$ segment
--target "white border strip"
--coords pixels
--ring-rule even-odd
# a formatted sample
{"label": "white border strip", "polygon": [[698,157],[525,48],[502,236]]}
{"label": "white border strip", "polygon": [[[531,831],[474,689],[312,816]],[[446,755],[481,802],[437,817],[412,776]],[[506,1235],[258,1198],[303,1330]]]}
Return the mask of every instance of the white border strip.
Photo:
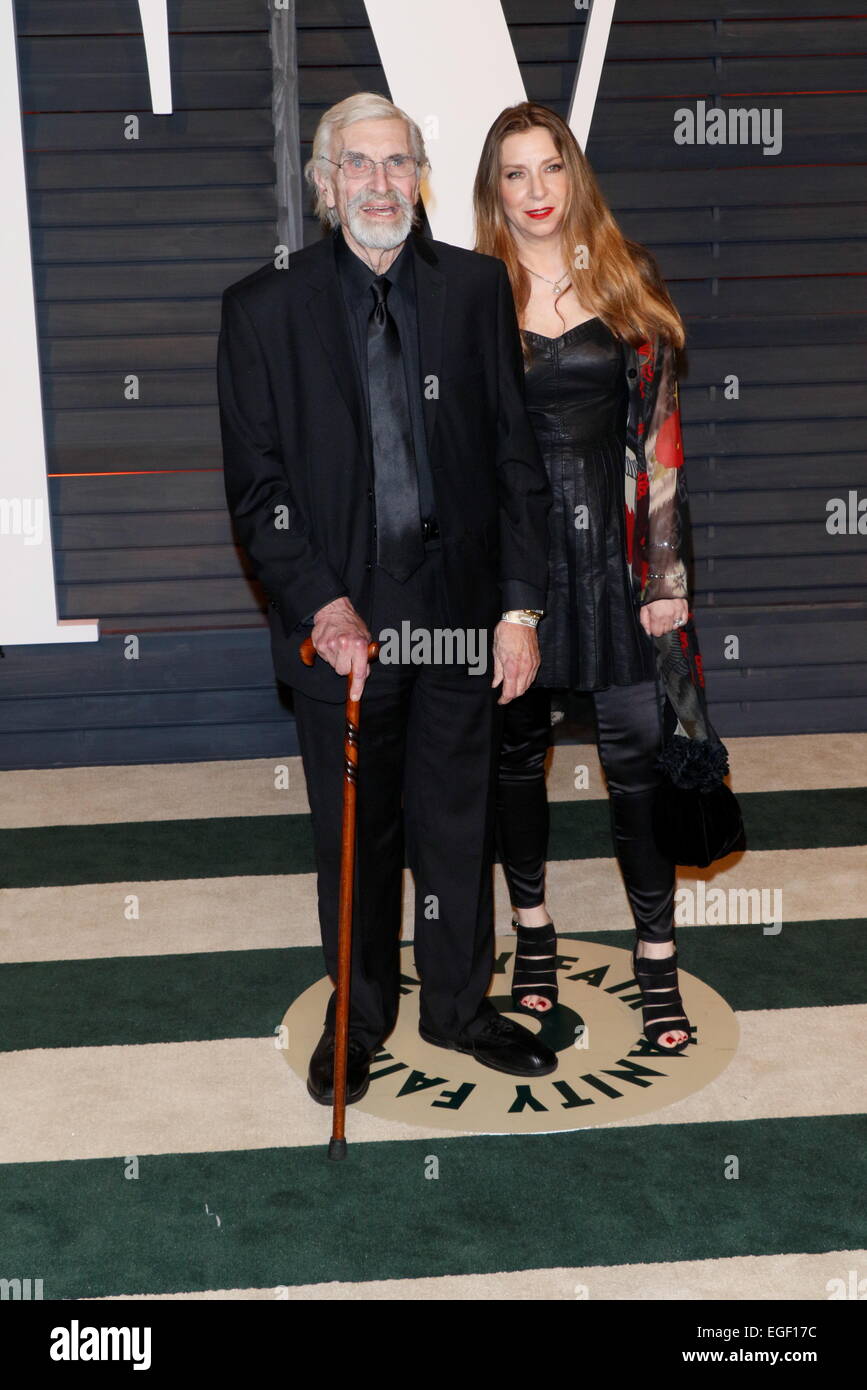
{"label": "white border strip", "polygon": [[15,21],[12,0],[0,6],[0,168],[4,205],[0,226],[0,296],[4,307],[0,320],[0,418],[3,422],[3,455],[0,494],[0,645],[93,641],[99,638],[98,624],[92,620],[59,621],[57,615],[37,331],[26,183]]}

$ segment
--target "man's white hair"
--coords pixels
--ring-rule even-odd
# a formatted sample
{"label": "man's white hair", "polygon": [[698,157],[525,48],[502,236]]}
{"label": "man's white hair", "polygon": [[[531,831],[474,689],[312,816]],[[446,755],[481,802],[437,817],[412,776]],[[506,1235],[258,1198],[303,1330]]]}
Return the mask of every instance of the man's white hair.
{"label": "man's white hair", "polygon": [[388,99],[376,93],[364,92],[354,94],[333,106],[323,114],[315,132],[311,157],[305,166],[304,175],[315,194],[315,212],[324,226],[332,228],[338,224],[339,218],[336,208],[329,208],[322,193],[316,184],[314,174],[317,169],[324,174],[329,174],[333,166],[326,163],[339,152],[338,136],[343,128],[360,120],[399,119],[406,123],[409,135],[410,150],[422,168],[428,165],[423,136],[419,127],[407,114]]}

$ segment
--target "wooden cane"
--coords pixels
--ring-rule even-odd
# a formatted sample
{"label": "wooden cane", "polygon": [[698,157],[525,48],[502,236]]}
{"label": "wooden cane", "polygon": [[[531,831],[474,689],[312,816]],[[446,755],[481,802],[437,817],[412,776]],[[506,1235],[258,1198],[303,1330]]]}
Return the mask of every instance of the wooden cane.
{"label": "wooden cane", "polygon": [[[351,951],[356,829],[356,805],[360,701],[349,698],[353,677],[351,671],[347,676],[345,711],[343,800],[339,905],[338,947],[333,1086],[334,1090],[332,1132],[328,1150],[329,1159],[339,1160],[346,1157],[345,1116],[351,965]],[[307,637],[300,647],[300,656],[305,665],[312,666],[317,655],[311,638]],[[368,647],[368,661],[375,661],[379,651],[379,643],[371,642]]]}

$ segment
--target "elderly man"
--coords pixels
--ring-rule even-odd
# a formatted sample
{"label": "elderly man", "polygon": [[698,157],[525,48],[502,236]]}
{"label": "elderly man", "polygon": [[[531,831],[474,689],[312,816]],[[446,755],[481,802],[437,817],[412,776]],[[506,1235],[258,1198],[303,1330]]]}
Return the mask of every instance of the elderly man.
{"label": "elderly man", "polygon": [[[330,109],[320,121],[307,171],[328,236],[289,258],[287,268],[264,267],[226,290],[217,363],[227,500],[238,534],[269,599],[272,652],[277,675],[292,687],[316,850],[321,935],[329,974],[336,974],[345,676],[362,705],[347,1101],[359,1100],[368,1087],[370,1058],[395,1025],[399,1000],[402,873],[405,853],[415,878],[415,959],[420,979],[420,1034],[427,1042],[472,1055],[479,1063],[523,1077],[553,1072],[557,1055],[485,999],[493,961],[492,844],[496,707],[524,693],[539,665],[533,614],[541,612],[546,580],[548,483],[524,408],[520,342],[505,267],[497,260],[426,239],[412,230],[426,152],[416,123],[383,97],[363,92]],[[368,665],[367,643],[384,631],[483,635],[483,660],[441,660],[418,664],[404,643],[396,660]],[[330,1105],[333,1095],[334,995],[307,1079],[312,1099]],[[297,649],[310,629],[319,659],[311,670],[300,662]]]}

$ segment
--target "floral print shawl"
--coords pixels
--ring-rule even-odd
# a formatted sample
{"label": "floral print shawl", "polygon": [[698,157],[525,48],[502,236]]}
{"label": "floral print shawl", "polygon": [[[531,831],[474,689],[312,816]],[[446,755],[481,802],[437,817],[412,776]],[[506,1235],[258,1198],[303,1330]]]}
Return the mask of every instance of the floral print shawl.
{"label": "floral print shawl", "polygon": [[[689,598],[685,550],[689,524],[675,352],[669,340],[660,337],[636,347],[623,343],[629,395],[625,455],[625,487],[627,558],[637,605],[664,598]],[[725,751],[710,722],[706,707],[701,656],[691,607],[685,626],[655,639],[658,676],[667,697],[665,759],[675,757],[679,766],[669,770],[680,777],[718,780],[727,770]]]}

